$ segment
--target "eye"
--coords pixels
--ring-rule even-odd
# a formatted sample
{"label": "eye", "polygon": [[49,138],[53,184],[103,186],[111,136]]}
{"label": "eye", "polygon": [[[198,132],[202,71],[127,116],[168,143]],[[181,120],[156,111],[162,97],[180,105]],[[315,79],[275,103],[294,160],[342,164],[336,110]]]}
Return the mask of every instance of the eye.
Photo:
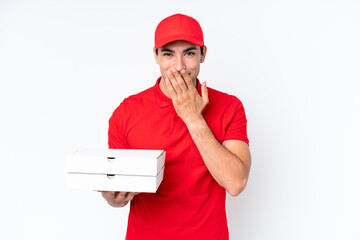
{"label": "eye", "polygon": [[162,56],[171,56],[173,54],[166,52],[162,54],[164,55]]}
{"label": "eye", "polygon": [[193,52],[189,51],[191,52],[186,52],[186,55],[191,56],[195,55],[195,52]]}

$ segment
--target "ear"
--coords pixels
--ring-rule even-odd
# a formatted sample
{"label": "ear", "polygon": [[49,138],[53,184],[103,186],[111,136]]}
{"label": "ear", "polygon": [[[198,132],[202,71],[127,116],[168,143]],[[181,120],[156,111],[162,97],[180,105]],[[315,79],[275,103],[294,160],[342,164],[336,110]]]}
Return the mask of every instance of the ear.
{"label": "ear", "polygon": [[[155,60],[157,64],[159,64],[159,59],[158,60],[159,56],[156,54],[156,48],[155,47],[153,48],[153,54],[154,54]],[[158,51],[159,51],[159,50]],[[159,52],[158,52],[159,53]]]}
{"label": "ear", "polygon": [[202,54],[200,59],[200,63],[203,63],[205,60],[206,55],[207,51],[207,47],[205,44],[203,47],[203,54]]}

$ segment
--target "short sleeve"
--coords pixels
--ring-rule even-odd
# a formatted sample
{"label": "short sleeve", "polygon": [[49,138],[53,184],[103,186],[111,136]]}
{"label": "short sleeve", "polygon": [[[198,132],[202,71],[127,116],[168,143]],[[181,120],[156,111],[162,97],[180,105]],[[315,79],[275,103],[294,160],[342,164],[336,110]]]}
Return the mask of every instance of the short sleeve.
{"label": "short sleeve", "polygon": [[229,105],[227,110],[226,113],[228,121],[229,122],[226,128],[226,130],[224,140],[240,140],[245,142],[249,145],[249,141],[247,135],[247,120],[245,112],[243,105],[240,100],[235,97],[234,96],[234,100]]}
{"label": "short sleeve", "polygon": [[124,113],[122,104],[120,104],[120,105],[113,113],[110,119],[109,118],[108,139],[108,145],[109,149],[127,149],[129,148],[128,144],[126,140],[125,127],[124,129],[125,123],[125,117],[126,117]]}

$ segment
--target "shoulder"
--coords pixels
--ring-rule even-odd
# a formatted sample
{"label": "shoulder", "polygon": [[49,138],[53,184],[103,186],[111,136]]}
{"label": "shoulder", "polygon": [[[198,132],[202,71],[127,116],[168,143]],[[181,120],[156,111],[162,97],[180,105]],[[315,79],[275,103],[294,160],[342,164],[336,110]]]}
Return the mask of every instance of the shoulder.
{"label": "shoulder", "polygon": [[114,111],[112,115],[112,118],[122,116],[126,113],[128,115],[135,112],[139,109],[144,107],[144,104],[150,104],[152,100],[153,101],[154,101],[153,92],[153,87],[151,87],[147,89],[136,94],[131,95],[125,98],[118,106]]}
{"label": "shoulder", "polygon": [[155,87],[151,87],[147,89],[136,94],[131,95],[124,99],[120,105],[122,104],[129,105],[135,105],[145,101],[148,101],[149,99],[153,99],[153,88]]}
{"label": "shoulder", "polygon": [[236,97],[236,96],[225,93],[215,89],[211,88],[208,87],[208,93],[210,105],[215,106],[213,107],[231,108],[243,108],[243,105],[239,98]]}
{"label": "shoulder", "polygon": [[127,97],[120,103],[119,107],[122,106],[133,106],[135,107],[145,102],[148,102],[154,99],[153,88],[155,87],[151,87],[147,89],[136,94],[131,95]]}

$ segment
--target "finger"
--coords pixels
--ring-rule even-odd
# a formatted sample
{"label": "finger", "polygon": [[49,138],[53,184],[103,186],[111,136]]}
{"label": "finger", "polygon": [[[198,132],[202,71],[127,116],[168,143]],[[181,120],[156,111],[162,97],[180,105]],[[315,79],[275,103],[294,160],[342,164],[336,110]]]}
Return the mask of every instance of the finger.
{"label": "finger", "polygon": [[119,205],[119,207],[123,207],[127,205],[129,202],[130,201],[124,201],[123,203]]}
{"label": "finger", "polygon": [[107,197],[106,192],[102,191],[101,193],[103,197],[103,198],[108,199],[106,197],[106,195]]}
{"label": "finger", "polygon": [[204,104],[207,105],[209,102],[208,94],[208,90],[206,84],[206,82],[203,82],[201,86],[201,93]]}
{"label": "finger", "polygon": [[118,192],[118,193],[115,200],[118,201],[124,201],[125,197],[127,193],[128,192]]}
{"label": "finger", "polygon": [[101,193],[103,194],[102,195],[104,199],[108,202],[112,202],[115,198],[116,200],[116,194],[115,192],[105,191]]}
{"label": "finger", "polygon": [[114,199],[115,197],[115,192],[111,191],[104,191],[103,190],[102,195],[105,199]]}
{"label": "finger", "polygon": [[110,206],[117,207],[123,207],[127,205],[129,201],[119,201],[121,202],[115,201],[108,201],[108,203]]}
{"label": "finger", "polygon": [[165,81],[166,85],[171,97],[172,98],[176,97],[177,93],[175,92],[174,87],[173,87],[171,82],[170,82],[169,78],[166,78]]}
{"label": "finger", "polygon": [[185,93],[188,89],[187,85],[184,79],[180,73],[176,70],[172,70],[173,74],[180,89],[182,93]]}
{"label": "finger", "polygon": [[130,192],[128,193],[127,193],[124,200],[126,201],[130,201],[134,198],[135,194],[136,193]]}
{"label": "finger", "polygon": [[169,70],[168,72],[168,76],[171,83],[173,87],[175,92],[177,93],[175,94],[182,94],[182,90],[180,86],[179,87],[180,80],[178,80],[175,76],[175,72],[172,71],[174,70]]}
{"label": "finger", "polygon": [[184,69],[180,71],[180,73],[186,84],[188,88],[191,86],[195,87],[193,82],[190,76],[186,71],[185,69]]}

